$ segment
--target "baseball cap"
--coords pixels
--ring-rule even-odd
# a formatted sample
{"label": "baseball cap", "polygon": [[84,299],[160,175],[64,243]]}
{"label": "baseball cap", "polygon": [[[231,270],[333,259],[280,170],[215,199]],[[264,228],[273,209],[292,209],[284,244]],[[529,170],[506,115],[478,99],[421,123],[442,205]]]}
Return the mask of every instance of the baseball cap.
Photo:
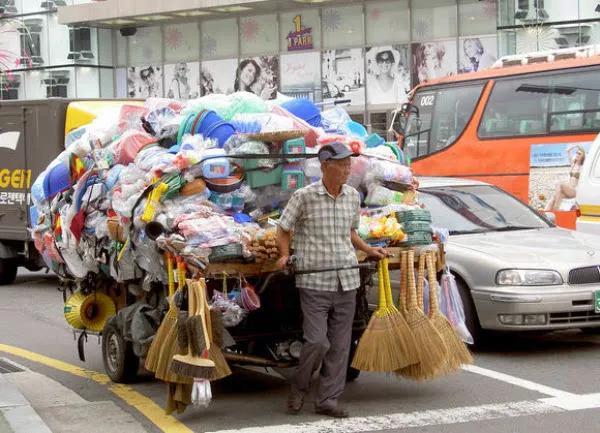
{"label": "baseball cap", "polygon": [[344,159],[348,157],[360,156],[351,150],[344,144],[340,142],[333,142],[322,147],[318,152],[318,157],[320,162],[331,160],[337,160]]}

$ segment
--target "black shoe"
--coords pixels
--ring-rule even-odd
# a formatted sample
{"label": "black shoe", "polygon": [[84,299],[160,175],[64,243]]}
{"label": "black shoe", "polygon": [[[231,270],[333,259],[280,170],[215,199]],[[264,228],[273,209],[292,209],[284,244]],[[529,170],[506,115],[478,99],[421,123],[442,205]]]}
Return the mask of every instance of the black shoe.
{"label": "black shoe", "polygon": [[349,412],[343,408],[337,406],[335,407],[328,408],[316,407],[315,409],[315,413],[320,415],[324,415],[335,418],[348,418],[349,416]]}

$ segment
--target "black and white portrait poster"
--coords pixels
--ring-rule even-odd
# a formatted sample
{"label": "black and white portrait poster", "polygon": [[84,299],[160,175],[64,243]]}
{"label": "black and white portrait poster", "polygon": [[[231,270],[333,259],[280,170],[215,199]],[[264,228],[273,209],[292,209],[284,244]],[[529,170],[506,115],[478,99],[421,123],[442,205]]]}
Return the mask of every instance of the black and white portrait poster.
{"label": "black and white portrait poster", "polygon": [[347,49],[327,50],[322,52],[322,89],[324,102],[339,100],[350,100],[350,106],[357,106],[364,105],[365,97],[364,54],[361,48]]}
{"label": "black and white portrait poster", "polygon": [[367,96],[369,104],[400,104],[407,101],[407,95],[411,88],[410,71],[409,44],[372,47],[366,49],[367,77]]}
{"label": "black and white portrait poster", "polygon": [[133,98],[163,97],[162,80],[162,66],[151,65],[149,66],[143,66],[129,67],[127,71],[127,87],[128,97]]}
{"label": "black and white portrait poster", "polygon": [[185,100],[196,98],[199,96],[200,86],[199,62],[178,62],[180,63],[164,65],[165,83],[165,96],[169,98]]}
{"label": "black and white portrait poster", "polygon": [[239,64],[236,71],[234,83],[234,91],[248,91],[257,95],[266,100],[276,98],[279,85],[279,56],[257,56],[259,57],[246,58],[242,59]]}
{"label": "black and white portrait poster", "polygon": [[203,61],[201,64],[200,83],[201,95],[205,95],[213,93],[225,94],[229,94],[233,92],[236,71],[238,63],[237,59],[222,59],[220,60]]}
{"label": "black and white portrait poster", "polygon": [[472,36],[459,39],[459,73],[474,72],[491,67],[497,58],[497,40],[496,36]]}
{"label": "black and white portrait poster", "polygon": [[281,56],[281,92],[288,96],[299,98],[306,98],[316,102],[320,101],[321,80],[320,65],[321,56],[319,52],[305,52],[307,53],[289,54],[285,54]]}
{"label": "black and white portrait poster", "polygon": [[413,87],[424,81],[456,74],[457,70],[457,44],[456,39],[438,41],[412,44],[412,57],[411,72],[413,83]]}

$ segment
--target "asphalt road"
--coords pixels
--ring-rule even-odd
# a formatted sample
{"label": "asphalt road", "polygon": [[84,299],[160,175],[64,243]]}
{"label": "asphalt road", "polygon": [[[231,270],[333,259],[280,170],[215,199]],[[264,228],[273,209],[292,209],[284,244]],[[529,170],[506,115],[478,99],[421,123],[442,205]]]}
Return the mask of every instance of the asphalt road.
{"label": "asphalt road", "polygon": [[[206,409],[190,408],[177,419],[196,432],[212,432],[239,431],[243,433],[282,432],[314,432],[331,433],[376,431],[449,433],[468,432],[494,433],[499,432],[590,433],[600,431],[600,364],[599,360],[600,337],[571,331],[542,336],[521,338],[513,336],[498,339],[490,348],[475,354],[475,367],[432,382],[417,383],[377,374],[362,374],[357,381],[348,385],[343,400],[353,418],[341,421],[326,420],[312,412],[312,397],[299,416],[287,416],[284,410],[287,387],[285,380],[273,372],[256,370],[236,369],[234,375],[213,385],[213,403]],[[87,363],[79,362],[73,336],[62,316],[62,299],[54,277],[42,274],[20,273],[15,285],[0,287],[0,344],[16,346],[98,372],[103,372],[100,347],[95,337],[90,338],[86,347]],[[140,421],[149,432],[162,431],[142,414],[110,392],[104,385],[1,352],[0,357],[6,357],[57,380],[90,401],[113,400]],[[131,387],[163,407],[165,402],[165,386],[146,376]]]}

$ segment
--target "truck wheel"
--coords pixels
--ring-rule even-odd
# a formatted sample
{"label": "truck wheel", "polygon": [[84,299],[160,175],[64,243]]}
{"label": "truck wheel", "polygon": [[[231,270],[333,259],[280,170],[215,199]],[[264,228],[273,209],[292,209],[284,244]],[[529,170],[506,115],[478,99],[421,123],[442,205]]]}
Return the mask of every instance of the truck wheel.
{"label": "truck wheel", "polygon": [[105,326],[102,335],[102,352],[104,368],[107,374],[113,382],[120,383],[130,383],[136,379],[139,366],[139,360],[133,350],[133,343],[125,341],[121,333],[113,320],[108,320]]}
{"label": "truck wheel", "polygon": [[346,377],[346,382],[352,382],[356,380],[359,376],[361,371],[352,367],[351,366],[352,360],[358,344],[358,339],[353,339],[352,344],[351,342],[350,354],[348,360],[348,365]]}
{"label": "truck wheel", "polygon": [[14,283],[17,273],[17,269],[18,267],[16,261],[13,259],[0,259],[0,285],[8,285]]}

